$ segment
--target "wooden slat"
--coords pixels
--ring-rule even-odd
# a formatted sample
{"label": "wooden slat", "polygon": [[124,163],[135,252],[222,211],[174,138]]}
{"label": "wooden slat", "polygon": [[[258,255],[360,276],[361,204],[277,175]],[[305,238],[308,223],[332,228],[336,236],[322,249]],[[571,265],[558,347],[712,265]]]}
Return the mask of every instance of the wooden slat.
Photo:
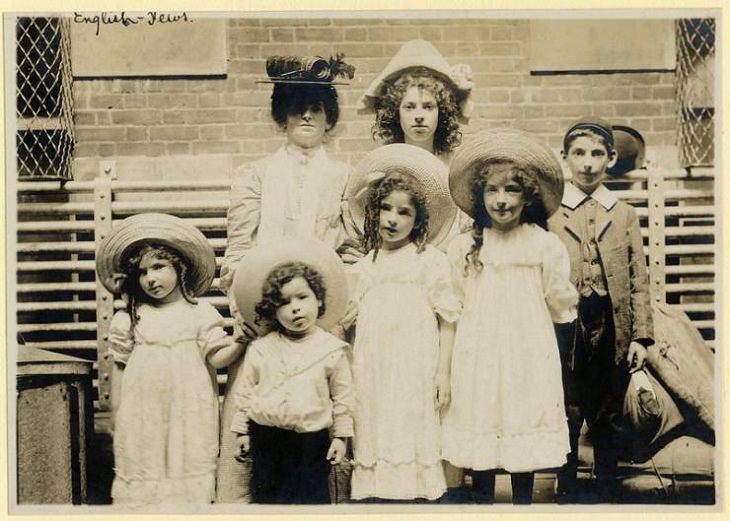
{"label": "wooden slat", "polygon": [[222,200],[216,204],[211,201],[201,200],[171,200],[169,201],[117,201],[112,203],[112,211],[116,214],[132,214],[148,212],[157,212],[178,214],[179,213],[192,212],[205,214],[216,213],[226,214],[228,207],[228,200]]}
{"label": "wooden slat", "polygon": [[714,236],[716,232],[716,228],[712,226],[673,226],[665,228],[665,237],[678,237],[680,236],[685,237],[710,236]]}
{"label": "wooden slat", "polygon": [[84,220],[80,221],[30,221],[17,223],[16,227],[19,232],[45,232],[52,233],[64,231],[94,231],[94,222],[90,220]]}
{"label": "wooden slat", "polygon": [[618,199],[625,201],[647,201],[649,192],[645,190],[610,190]]}
{"label": "wooden slat", "polygon": [[665,285],[667,293],[706,293],[704,292],[714,293],[715,289],[715,285],[714,282],[688,282],[686,283],[673,283]]}
{"label": "wooden slat", "polygon": [[714,244],[697,244],[695,245],[666,245],[665,251],[667,256],[674,255],[710,255],[714,254],[716,249]]}
{"label": "wooden slat", "polygon": [[68,283],[36,283],[18,284],[16,287],[18,293],[41,293],[65,291],[74,292],[91,291],[95,291],[95,282],[70,282]]}
{"label": "wooden slat", "polygon": [[95,252],[95,244],[91,241],[69,241],[65,242],[18,242],[16,248],[19,253],[52,252],[87,253],[91,253]]}
{"label": "wooden slat", "polygon": [[669,189],[665,191],[665,200],[675,200],[684,201],[694,199],[705,199],[714,197],[714,191],[710,190],[684,188],[680,189]]}
{"label": "wooden slat", "polygon": [[692,324],[698,329],[715,329],[715,321],[713,320],[692,320]]}
{"label": "wooden slat", "polygon": [[208,179],[210,180],[174,181],[129,181],[113,180],[111,184],[112,191],[116,193],[123,192],[158,192],[163,191],[167,192],[182,191],[228,191],[231,185],[230,181],[218,179]]}
{"label": "wooden slat", "polygon": [[69,193],[82,192],[91,192],[93,189],[93,181],[70,181],[66,182],[54,181],[38,181],[40,182],[26,183],[20,183],[16,184],[18,193],[51,192],[55,193],[61,191]]}
{"label": "wooden slat", "polygon": [[684,265],[670,265],[666,266],[665,271],[667,275],[714,275],[715,271],[715,266],[712,264],[686,264]]}
{"label": "wooden slat", "polygon": [[95,271],[95,261],[25,261],[17,263],[17,272],[36,272],[47,271],[51,272],[56,271]]}
{"label": "wooden slat", "polygon": [[677,304],[672,304],[672,308],[673,307],[680,309],[688,313],[714,313],[715,309],[715,303],[679,303]]}
{"label": "wooden slat", "polygon": [[666,207],[664,212],[666,216],[714,216],[715,212],[714,206],[701,205],[703,206],[688,206]]}
{"label": "wooden slat", "polygon": [[25,345],[31,347],[42,349],[55,350],[53,351],[76,350],[96,350],[97,345],[95,340],[70,340],[66,341],[36,342],[26,342]]}
{"label": "wooden slat", "polygon": [[58,203],[19,203],[16,208],[20,214],[57,214],[61,215],[82,214],[93,214],[94,208],[93,203],[79,202],[60,202]]}
{"label": "wooden slat", "polygon": [[32,324],[20,324],[16,327],[19,333],[26,333],[46,331],[96,331],[98,326],[97,326],[96,322],[64,322],[62,323]]}
{"label": "wooden slat", "polygon": [[92,311],[96,309],[96,302],[92,300],[86,301],[71,301],[37,302],[27,302],[17,303],[16,308],[17,312],[35,312],[58,311]]}

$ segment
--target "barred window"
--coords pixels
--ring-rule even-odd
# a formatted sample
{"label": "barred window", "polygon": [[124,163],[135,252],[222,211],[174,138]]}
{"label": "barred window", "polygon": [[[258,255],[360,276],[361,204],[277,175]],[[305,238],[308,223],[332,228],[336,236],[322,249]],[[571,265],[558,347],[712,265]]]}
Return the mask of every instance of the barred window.
{"label": "barred window", "polygon": [[72,82],[70,52],[69,19],[20,17],[16,24],[16,53],[17,174],[19,180],[72,180],[71,158],[74,145]]}
{"label": "barred window", "polygon": [[678,128],[678,142],[680,162],[683,167],[700,166],[708,166],[714,164],[714,126],[715,42],[715,19],[679,19],[676,24],[677,52],[677,94],[679,123]]}

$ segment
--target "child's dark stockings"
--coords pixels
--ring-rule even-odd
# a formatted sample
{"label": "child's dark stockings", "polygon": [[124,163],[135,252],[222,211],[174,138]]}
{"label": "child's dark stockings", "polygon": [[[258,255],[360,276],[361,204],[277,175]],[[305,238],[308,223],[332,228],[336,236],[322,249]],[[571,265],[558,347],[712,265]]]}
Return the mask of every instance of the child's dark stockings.
{"label": "child's dark stockings", "polygon": [[[496,473],[493,469],[488,471],[472,471],[473,494],[473,498],[476,503],[485,504],[493,504],[495,499],[495,481]],[[534,472],[525,472],[523,473],[510,473],[512,488],[512,503],[517,505],[522,504],[531,504],[534,485]]]}

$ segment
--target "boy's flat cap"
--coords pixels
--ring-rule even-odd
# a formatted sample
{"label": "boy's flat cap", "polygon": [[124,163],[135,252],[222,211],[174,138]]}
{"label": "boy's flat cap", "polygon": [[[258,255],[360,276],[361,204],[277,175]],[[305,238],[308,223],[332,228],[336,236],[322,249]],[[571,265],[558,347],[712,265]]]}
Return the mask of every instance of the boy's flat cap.
{"label": "boy's flat cap", "polygon": [[607,145],[612,149],[614,148],[614,138],[611,124],[604,120],[596,117],[586,116],[580,118],[572,123],[564,135],[563,144],[563,149],[567,151],[569,139],[568,139],[571,134],[578,130],[585,129],[590,130],[602,136],[605,140]]}

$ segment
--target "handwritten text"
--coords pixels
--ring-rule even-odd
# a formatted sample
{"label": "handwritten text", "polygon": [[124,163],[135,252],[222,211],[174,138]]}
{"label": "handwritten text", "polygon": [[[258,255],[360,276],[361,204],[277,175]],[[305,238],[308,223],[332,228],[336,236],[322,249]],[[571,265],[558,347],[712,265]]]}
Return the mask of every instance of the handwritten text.
{"label": "handwritten text", "polygon": [[79,24],[89,24],[95,26],[95,35],[99,35],[101,26],[106,25],[120,25],[126,27],[139,25],[141,24],[151,26],[162,24],[187,23],[193,21],[186,12],[175,13],[151,11],[142,14],[136,13],[130,14],[123,11],[121,12],[102,12],[98,14],[90,14],[74,12],[73,22]]}

